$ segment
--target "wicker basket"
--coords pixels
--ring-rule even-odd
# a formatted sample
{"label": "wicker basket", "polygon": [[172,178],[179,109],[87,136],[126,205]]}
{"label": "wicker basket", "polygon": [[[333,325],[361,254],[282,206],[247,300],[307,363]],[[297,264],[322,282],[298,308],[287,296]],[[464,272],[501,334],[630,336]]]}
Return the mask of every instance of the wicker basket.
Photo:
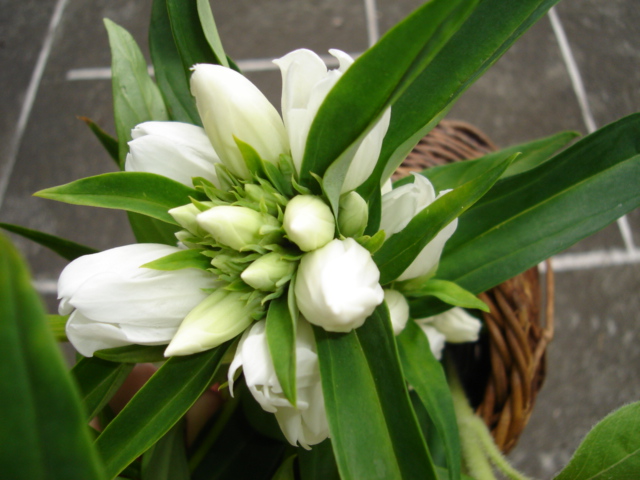
{"label": "wicker basket", "polygon": [[[490,306],[490,313],[484,313],[485,328],[479,342],[472,344],[447,345],[448,350],[454,359],[461,379],[471,403],[490,429],[499,448],[506,453],[514,447],[530,417],[536,396],[542,385],[545,373],[545,349],[553,335],[553,273],[547,262],[545,326],[541,326],[541,307],[543,299],[541,292],[538,268],[533,268],[480,295],[481,299]],[[398,178],[429,167],[482,156],[498,149],[481,131],[463,122],[444,120],[424,137],[405,160],[394,176]]]}

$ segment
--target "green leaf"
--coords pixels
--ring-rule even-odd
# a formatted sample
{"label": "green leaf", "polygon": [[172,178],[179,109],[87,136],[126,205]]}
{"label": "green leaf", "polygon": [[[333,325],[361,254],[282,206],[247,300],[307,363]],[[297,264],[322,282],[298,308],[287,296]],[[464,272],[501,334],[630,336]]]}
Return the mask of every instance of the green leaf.
{"label": "green leaf", "polygon": [[183,68],[182,61],[174,40],[169,19],[166,0],[153,0],[151,19],[149,27],[149,46],[155,77],[167,107],[169,115],[172,120],[198,125],[202,124],[193,97],[190,92],[188,79]]}
{"label": "green leaf", "polygon": [[305,450],[301,449],[298,454],[299,467],[301,480],[340,480],[340,476],[338,470],[332,448],[331,439],[327,439],[319,444],[315,445],[309,450]]}
{"label": "green leaf", "polygon": [[119,157],[119,147],[118,140],[110,135],[92,120],[87,117],[81,116],[77,117],[84,122],[91,130],[110,156],[116,163],[116,165],[120,166]]}
{"label": "green leaf", "polygon": [[180,225],[171,224],[140,214],[128,211],[127,214],[133,233],[138,243],[160,243],[168,245],[175,246],[177,241],[175,233],[181,229]]}
{"label": "green leaf", "polygon": [[520,0],[516,2],[506,2],[502,0],[485,0],[480,2],[472,14],[436,57],[393,105],[391,122],[383,143],[381,154],[374,175],[379,180],[388,178],[417,143],[437,122],[467,88],[471,85],[494,63],[499,59],[518,38],[553,6],[559,0]]}
{"label": "green leaf", "polygon": [[150,173],[134,172],[116,172],[103,174],[74,181],[70,183],[42,190],[33,195],[70,204],[82,205],[125,210],[142,214],[176,226],[177,223],[167,210],[189,203],[191,198],[202,199],[202,194],[180,183],[163,176]]}
{"label": "green leaf", "polygon": [[85,407],[87,422],[97,415],[113,396],[123,383],[132,369],[133,365],[120,364],[107,361],[94,357],[83,358],[72,368],[71,373],[79,388],[82,401]]}
{"label": "green leaf", "polygon": [[85,421],[79,396],[48,326],[40,299],[31,285],[31,280],[23,261],[16,250],[6,237],[0,235],[0,350],[2,354],[0,365],[0,408],[2,412],[2,427],[0,431],[0,462],[3,477],[15,480],[54,479],[104,479],[99,459],[91,444],[91,439]]}
{"label": "green leaf", "polygon": [[416,289],[405,290],[404,285],[400,288],[406,296],[410,297],[431,296],[435,297],[447,304],[465,308],[478,309],[486,312],[490,311],[489,307],[481,300],[472,293],[456,284],[445,280],[434,279],[430,279]]}
{"label": "green leaf", "polygon": [[449,387],[442,367],[432,354],[427,337],[413,320],[409,320],[404,330],[397,338],[400,357],[405,378],[418,394],[432,421],[435,425],[438,433],[444,443],[450,480],[460,478],[460,443],[455,413]]}
{"label": "green leaf", "polygon": [[505,159],[502,163],[473,180],[444,195],[426,207],[412,219],[404,229],[388,238],[380,249],[372,256],[380,271],[380,283],[383,285],[392,281],[403,273],[427,244],[446,226],[482,197],[499,178],[513,160],[513,156]]}
{"label": "green leaf", "polygon": [[413,410],[398,356],[398,352],[387,306],[383,303],[374,312],[356,332],[375,382],[378,396],[398,463],[404,478],[436,479],[435,468],[429,453]]}
{"label": "green leaf", "polygon": [[50,249],[67,260],[71,261],[81,256],[96,253],[98,250],[58,237],[42,232],[11,224],[0,223],[0,227],[8,231],[19,235],[35,242],[45,247]]}
{"label": "green leaf", "polygon": [[131,130],[138,124],[151,120],[168,120],[167,112],[160,91],[150,78],[147,69],[147,64],[134,39],[126,30],[105,18],[104,22],[108,33],[112,56],[112,85],[114,108],[114,115],[119,146],[119,164],[123,168],[128,148],[128,142],[132,139]]}
{"label": "green leaf", "polygon": [[295,480],[294,465],[297,455],[293,454],[284,460],[272,478],[272,480]]}
{"label": "green leaf", "polygon": [[640,129],[640,113],[617,121],[586,137],[541,166],[527,172],[502,180],[493,187],[490,192],[462,217],[456,232],[446,245],[438,271],[438,277],[452,281],[475,294],[484,291],[518,274],[602,228],[624,214],[640,205],[640,144],[638,140]]}
{"label": "green leaf", "polygon": [[190,474],[187,460],[185,440],[185,422],[179,422],[142,456],[141,475],[141,480],[190,480]]}
{"label": "green leaf", "polygon": [[270,302],[266,320],[266,335],[270,353],[278,380],[287,399],[293,405],[297,405],[296,370],[296,322],[289,310],[288,295],[283,295]]}
{"label": "green leaf", "polygon": [[216,56],[209,43],[202,26],[198,9],[197,1],[170,0],[166,0],[167,9],[174,40],[182,62],[184,74],[187,80],[190,78],[192,66],[199,63],[222,64],[221,60]]}
{"label": "green leaf", "polygon": [[[421,174],[428,178],[433,185],[436,191],[455,188],[475,178],[499,164],[502,159],[509,155],[520,153],[501,177],[505,178],[529,170],[550,159],[553,154],[575,138],[578,134],[574,132],[561,132],[561,133],[527,143],[506,148],[486,155],[477,159],[456,162],[446,165],[437,166],[424,170]],[[406,177],[394,183],[395,188],[410,181],[411,177]]]}
{"label": "green leaf", "polygon": [[372,254],[378,251],[382,246],[386,238],[386,234],[382,229],[372,236],[362,236],[356,239],[357,242],[365,248]]}
{"label": "green leaf", "polygon": [[434,0],[421,7],[401,23],[388,32],[379,42],[356,60],[327,95],[311,126],[302,163],[300,180],[302,185],[311,187],[313,183],[312,173],[323,177],[330,165],[335,163],[334,170],[338,173],[327,186],[331,195],[339,194],[342,181],[338,179],[340,171],[346,171],[351,160],[349,153],[353,153],[353,148],[381,116],[387,107],[393,104],[429,64],[478,3],[474,0]]}
{"label": "green leaf", "polygon": [[67,342],[66,332],[65,330],[69,315],[61,315],[47,314],[46,317],[51,331],[54,337],[57,342]]}
{"label": "green leaf", "polygon": [[164,352],[167,345],[127,345],[125,346],[99,350],[94,353],[95,357],[111,362],[136,364],[137,363],[152,363],[165,361]]}
{"label": "green leaf", "polygon": [[377,393],[375,381],[355,331],[344,334],[328,332],[319,327],[314,327],[319,359],[325,405],[335,457],[342,480],[402,478],[399,466]]}
{"label": "green leaf", "polygon": [[635,479],[640,471],[640,401],[625,406],[609,414],[590,431],[580,445],[569,463],[555,479],[560,480],[576,480]]}
{"label": "green leaf", "polygon": [[197,6],[198,14],[203,32],[208,43],[218,60],[220,65],[230,67],[227,57],[224,51],[214,19],[209,0],[197,0]]}
{"label": "green leaf", "polygon": [[224,344],[214,349],[197,354],[180,357],[172,357],[158,370],[100,435],[96,441],[96,446],[103,460],[108,477],[114,477],[136,458],[147,450],[166,434],[169,430],[187,411],[199,397],[211,384],[229,344]]}
{"label": "green leaf", "polygon": [[191,249],[176,252],[163,257],[148,263],[141,266],[141,268],[147,268],[166,271],[170,271],[188,268],[195,268],[205,270],[211,268],[211,259],[201,254],[201,250]]}

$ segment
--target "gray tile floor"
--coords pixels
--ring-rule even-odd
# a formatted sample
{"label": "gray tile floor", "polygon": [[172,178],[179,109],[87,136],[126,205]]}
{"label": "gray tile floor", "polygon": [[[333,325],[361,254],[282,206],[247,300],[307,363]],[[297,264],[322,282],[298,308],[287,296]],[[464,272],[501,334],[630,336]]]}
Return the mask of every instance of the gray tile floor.
{"label": "gray tile floor", "polygon": [[[62,205],[31,197],[34,191],[86,176],[114,170],[113,164],[76,115],[87,115],[113,133],[108,74],[109,58],[108,43],[101,19],[107,17],[127,28],[139,42],[148,58],[146,35],[151,0],[96,0],[90,3],[79,0],[4,0],[0,15],[0,171],[0,220],[60,235],[102,249],[132,242],[124,214]],[[640,213],[634,211],[626,219],[581,242],[555,260],[557,272],[557,301],[556,338],[549,350],[549,374],[530,424],[511,460],[532,477],[547,478],[564,465],[589,427],[610,410],[640,398],[639,270]],[[635,0],[563,0],[551,17],[541,19],[459,102],[449,116],[473,122],[503,146],[571,128],[584,133],[640,109],[640,11]],[[212,6],[228,53],[241,62],[248,75],[277,106],[281,81],[267,60],[303,46],[324,54],[329,47],[358,53],[422,2],[415,0],[241,0],[233,2],[213,2]],[[35,244],[13,237],[30,263],[37,284],[51,309],[55,308],[55,280],[65,262]]]}

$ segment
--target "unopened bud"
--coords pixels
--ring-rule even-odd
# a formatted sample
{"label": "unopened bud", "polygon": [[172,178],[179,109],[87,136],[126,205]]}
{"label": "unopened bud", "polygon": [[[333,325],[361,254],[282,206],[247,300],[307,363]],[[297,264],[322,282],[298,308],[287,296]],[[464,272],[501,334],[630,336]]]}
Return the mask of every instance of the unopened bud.
{"label": "unopened bud", "polygon": [[262,256],[254,262],[242,272],[241,277],[243,281],[255,289],[265,291],[275,291],[279,285],[278,282],[285,277],[292,275],[296,268],[297,262],[285,259],[280,253],[272,252]]}
{"label": "unopened bud", "polygon": [[341,234],[347,237],[357,237],[363,234],[368,222],[368,206],[365,200],[358,194],[354,190],[348,194],[342,197],[340,201],[339,208],[338,221]]}
{"label": "unopened bud", "polygon": [[335,233],[335,221],[331,210],[327,204],[319,197],[311,195],[298,195],[287,204],[284,216],[283,226],[288,238],[296,244],[301,250],[306,252],[315,250],[324,246],[330,242],[334,237]]}

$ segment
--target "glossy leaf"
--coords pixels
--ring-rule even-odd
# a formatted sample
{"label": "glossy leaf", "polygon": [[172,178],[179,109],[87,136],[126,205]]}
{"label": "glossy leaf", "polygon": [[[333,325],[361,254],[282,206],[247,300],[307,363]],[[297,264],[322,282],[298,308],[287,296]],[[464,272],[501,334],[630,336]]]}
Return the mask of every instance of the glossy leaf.
{"label": "glossy leaf", "polygon": [[95,357],[111,362],[120,363],[129,363],[133,364],[140,363],[152,363],[165,361],[164,352],[167,346],[165,345],[127,345],[125,346],[99,350],[94,353]]}
{"label": "glossy leaf", "polygon": [[175,43],[168,14],[166,0],[153,0],[151,19],[149,27],[149,46],[152,62],[154,66],[154,74],[168,110],[168,114],[172,120],[189,123],[196,125],[202,125],[193,97],[190,92],[189,82],[184,70],[181,58]]}
{"label": "glossy leaf", "polygon": [[2,427],[0,431],[0,464],[3,477],[14,480],[75,479],[99,480],[104,478],[99,459],[91,443],[78,392],[71,379],[57,345],[47,324],[41,301],[31,285],[31,280],[22,259],[6,237],[0,235],[0,347],[2,354],[0,365],[0,407],[2,411]]}
{"label": "glossy leaf", "polygon": [[380,283],[383,285],[392,281],[403,273],[427,244],[446,226],[482,197],[499,178],[514,158],[510,156],[497,166],[471,181],[444,195],[425,208],[412,219],[404,229],[388,238],[380,249],[372,256],[380,271]]}
{"label": "glossy leaf", "polygon": [[176,226],[178,224],[168,213],[169,209],[189,203],[191,198],[203,198],[199,192],[180,183],[163,176],[150,173],[134,172],[118,172],[104,174],[77,180],[73,182],[39,191],[33,195],[40,197],[72,204],[125,210],[142,214]]}
{"label": "glossy leaf", "polygon": [[141,480],[190,480],[190,474],[187,460],[185,440],[185,426],[184,422],[179,422],[173,427],[163,437],[142,456],[141,475]]}
{"label": "glossy leaf", "polygon": [[[406,19],[387,33],[378,43],[358,58],[329,93],[320,108],[311,126],[302,163],[300,182],[306,186],[312,186],[312,173],[323,177],[329,166],[335,162],[333,170],[346,171],[355,145],[382,115],[386,108],[396,100],[421,73],[469,14],[475,7],[476,1],[452,0],[434,0],[421,7]],[[339,175],[331,175],[331,181],[324,187],[330,190],[330,197],[340,190]],[[372,75],[371,72],[384,72],[384,75]]]}
{"label": "glossy leaf", "polygon": [[356,332],[375,381],[378,396],[398,463],[404,478],[436,479],[436,472],[411,404],[399,358],[387,306],[382,303]]}
{"label": "glossy leaf", "polygon": [[640,205],[640,145],[637,140],[640,130],[640,113],[618,121],[588,136],[544,164],[530,171],[502,180],[481,200],[461,218],[457,231],[447,244],[438,271],[438,277],[452,281],[475,293],[481,292],[533,266],[602,228],[624,214]]}
{"label": "glossy leaf", "polygon": [[54,337],[57,342],[67,342],[66,332],[65,330],[68,319],[68,315],[58,315],[48,314],[46,316],[49,327]]}
{"label": "glossy leaf", "polygon": [[188,268],[195,268],[205,270],[211,268],[211,259],[201,254],[201,250],[193,249],[188,249],[179,251],[145,264],[140,267],[166,271],[170,271]]}
{"label": "glossy leaf", "polygon": [[138,124],[151,120],[168,120],[168,115],[160,91],[150,77],[147,70],[147,64],[134,39],[126,30],[105,18],[104,22],[108,33],[112,56],[112,86],[114,109],[114,115],[119,146],[119,163],[123,168],[128,148],[128,142],[132,139],[131,130]]}
{"label": "glossy leaf", "polygon": [[224,51],[214,19],[209,1],[210,0],[197,0],[197,8],[201,26],[208,43],[215,55],[220,65],[230,67],[227,57]]}
{"label": "glossy leaf", "polygon": [[635,479],[640,471],[640,401],[625,406],[608,415],[602,420],[589,432],[576,451],[570,462],[555,479],[560,480],[576,480]]}
{"label": "glossy leaf", "polygon": [[270,353],[278,380],[282,388],[283,393],[292,405],[297,405],[296,372],[296,322],[289,311],[288,296],[283,295],[270,302],[266,320],[266,335]]}
{"label": "glossy leaf", "polygon": [[211,384],[229,344],[224,344],[214,349],[197,354],[181,357],[172,357],[158,370],[100,435],[96,441],[96,446],[103,460],[109,478],[115,476],[136,458],[147,450],[166,434]]}
{"label": "glossy leaf", "polygon": [[397,338],[400,358],[405,378],[417,393],[444,443],[450,480],[460,478],[461,451],[456,418],[451,395],[442,366],[438,360],[432,354],[427,337],[413,320],[410,320],[402,333]]}
{"label": "glossy leaf", "polygon": [[116,163],[119,167],[119,149],[118,140],[110,135],[105,131],[91,119],[87,117],[82,116],[77,117],[84,122],[94,134],[110,156]]}
{"label": "glossy leaf", "polygon": [[8,231],[19,235],[35,242],[53,251],[69,261],[73,260],[81,256],[96,253],[98,250],[52,235],[13,224],[0,223],[0,227]]}
{"label": "glossy leaf", "polygon": [[374,174],[378,180],[388,178],[420,139],[429,131],[467,88],[471,85],[494,63],[502,56],[515,41],[559,0],[520,0],[516,2],[506,2],[502,0],[483,0],[457,32],[422,73],[393,105],[390,127],[384,140],[379,162]]}
{"label": "glossy leaf", "polygon": [[450,305],[466,308],[478,309],[487,312],[491,311],[485,303],[472,293],[464,289],[455,283],[443,280],[435,279],[429,279],[422,285],[415,289],[405,290],[403,287],[403,292],[406,296],[410,297],[433,296]]}
{"label": "glossy leaf", "polygon": [[117,391],[133,368],[133,365],[121,364],[103,360],[95,357],[83,358],[72,368],[71,372],[79,388],[82,401],[85,407],[87,422],[97,415]]}

